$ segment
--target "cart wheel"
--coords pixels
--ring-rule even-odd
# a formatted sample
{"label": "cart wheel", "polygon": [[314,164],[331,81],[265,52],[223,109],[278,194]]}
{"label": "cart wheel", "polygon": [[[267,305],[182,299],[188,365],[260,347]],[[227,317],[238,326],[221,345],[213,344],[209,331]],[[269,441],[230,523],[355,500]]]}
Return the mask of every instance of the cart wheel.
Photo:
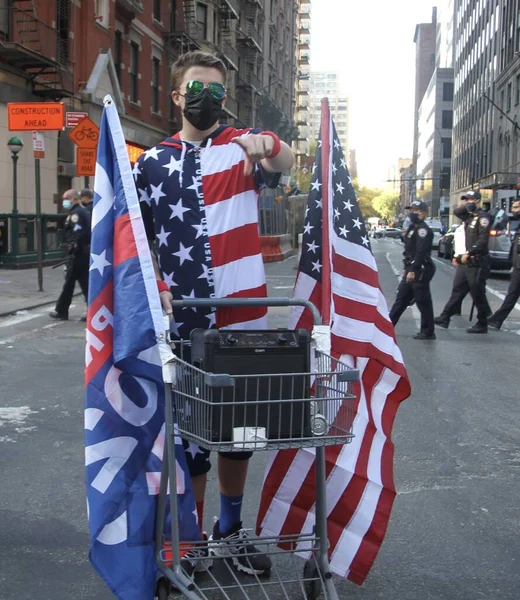
{"label": "cart wheel", "polygon": [[157,600],[168,600],[169,595],[171,587],[168,580],[164,578],[160,578],[157,582],[156,589],[156,596]]}
{"label": "cart wheel", "polygon": [[303,573],[304,580],[304,588],[306,600],[317,600],[321,593],[321,583],[319,579],[319,571],[317,566],[315,560],[311,559],[306,561]]}

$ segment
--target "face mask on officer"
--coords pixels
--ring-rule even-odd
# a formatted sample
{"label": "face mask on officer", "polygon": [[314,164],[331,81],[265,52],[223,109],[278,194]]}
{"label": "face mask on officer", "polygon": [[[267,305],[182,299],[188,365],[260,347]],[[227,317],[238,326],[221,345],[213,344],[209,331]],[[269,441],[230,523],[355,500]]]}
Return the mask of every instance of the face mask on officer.
{"label": "face mask on officer", "polygon": [[414,224],[414,225],[419,223],[421,219],[420,218],[419,214],[418,214],[414,212],[409,214],[409,218],[411,223]]}
{"label": "face mask on officer", "polygon": [[69,210],[72,208],[73,204],[71,200],[63,200],[62,205],[65,210]]}
{"label": "face mask on officer", "polygon": [[477,209],[477,204],[474,202],[467,202],[465,206],[466,210],[471,214],[473,214]]}

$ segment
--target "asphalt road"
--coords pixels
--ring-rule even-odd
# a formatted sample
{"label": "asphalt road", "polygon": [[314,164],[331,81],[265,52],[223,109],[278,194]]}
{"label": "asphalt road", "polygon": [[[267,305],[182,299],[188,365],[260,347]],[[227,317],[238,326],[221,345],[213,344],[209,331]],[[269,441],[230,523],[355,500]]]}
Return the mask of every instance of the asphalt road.
{"label": "asphalt road", "polygon": [[[465,331],[470,304],[465,302],[465,316],[454,318],[450,330],[438,330],[436,342],[413,341],[417,314],[409,308],[396,329],[413,387],[413,396],[402,405],[394,428],[396,484],[399,492],[384,545],[365,585],[359,588],[347,582],[337,582],[341,598],[403,600],[474,600],[482,598],[517,600],[520,596],[520,559],[518,501],[520,496],[519,397],[517,382],[520,324],[520,308],[507,321],[508,331],[470,337]],[[87,556],[88,541],[84,492],[82,360],[84,355],[84,326],[78,321],[49,323],[44,307],[20,316],[0,319],[0,582],[0,600],[109,600],[111,596],[90,567]],[[390,305],[394,298],[402,248],[396,241],[374,241],[373,248],[378,262],[382,287]],[[245,506],[246,525],[253,525],[266,457],[259,452],[252,461]],[[267,266],[271,293],[280,296],[291,295],[296,259]],[[436,315],[449,295],[453,270],[442,260],[433,283]],[[497,308],[509,280],[501,274],[489,281],[491,306]],[[215,478],[212,474],[206,512],[207,529],[218,509]],[[283,326],[286,313],[279,309],[273,313],[272,325]],[[71,309],[71,317],[79,319],[83,306]],[[289,567],[283,563],[281,571],[287,573]],[[273,593],[272,600],[283,596]]]}

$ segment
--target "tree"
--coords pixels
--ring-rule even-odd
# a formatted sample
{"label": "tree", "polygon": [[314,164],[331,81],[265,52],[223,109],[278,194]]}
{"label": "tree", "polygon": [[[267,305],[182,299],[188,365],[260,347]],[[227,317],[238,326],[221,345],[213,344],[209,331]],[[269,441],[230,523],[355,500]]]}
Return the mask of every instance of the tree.
{"label": "tree", "polygon": [[375,209],[373,202],[374,198],[378,196],[381,192],[379,189],[360,186],[357,178],[353,183],[354,188],[360,209],[365,219],[376,216],[379,216]]}
{"label": "tree", "polygon": [[388,221],[395,219],[399,195],[398,191],[394,190],[386,190],[377,195],[373,200],[373,206],[380,217]]}

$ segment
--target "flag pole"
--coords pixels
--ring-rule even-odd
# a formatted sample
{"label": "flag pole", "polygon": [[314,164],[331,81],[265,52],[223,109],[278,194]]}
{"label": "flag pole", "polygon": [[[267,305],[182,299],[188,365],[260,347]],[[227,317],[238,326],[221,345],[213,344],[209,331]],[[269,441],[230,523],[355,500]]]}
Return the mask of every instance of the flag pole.
{"label": "flag pole", "polygon": [[330,203],[333,199],[329,197],[330,174],[331,138],[330,140],[331,130],[330,110],[328,98],[322,98],[321,103],[321,145],[322,187],[322,276],[322,323],[325,325],[330,325],[331,291],[331,270],[330,241],[329,228],[330,230]]}

